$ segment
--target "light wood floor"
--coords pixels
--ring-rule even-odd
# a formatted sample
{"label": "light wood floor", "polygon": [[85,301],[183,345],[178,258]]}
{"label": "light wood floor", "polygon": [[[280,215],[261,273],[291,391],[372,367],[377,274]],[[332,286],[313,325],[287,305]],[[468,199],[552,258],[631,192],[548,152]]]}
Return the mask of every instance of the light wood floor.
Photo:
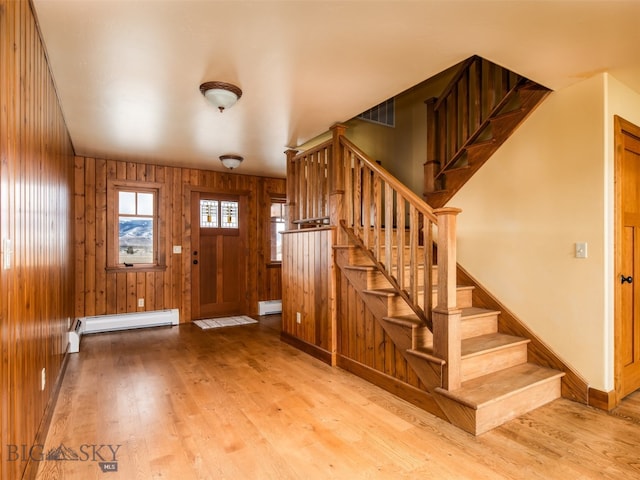
{"label": "light wood floor", "polygon": [[[476,438],[344,371],[330,367],[279,341],[277,325],[262,324],[203,331],[193,325],[87,336],[82,339],[81,352],[71,356],[45,446],[48,451],[63,444],[83,457],[75,461],[41,461],[38,479],[181,479],[350,479],[590,479],[640,479],[640,446],[639,401],[617,416],[561,399]],[[118,472],[102,473],[98,458],[80,454],[96,448],[105,460],[112,460],[108,445],[121,445],[116,455]]]}

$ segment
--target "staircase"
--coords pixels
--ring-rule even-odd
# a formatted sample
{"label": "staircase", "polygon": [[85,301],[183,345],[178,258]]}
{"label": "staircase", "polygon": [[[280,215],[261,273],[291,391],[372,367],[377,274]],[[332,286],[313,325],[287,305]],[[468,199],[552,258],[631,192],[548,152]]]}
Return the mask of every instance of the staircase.
{"label": "staircase", "polygon": [[453,196],[509,137],[523,120],[533,111],[550,92],[547,88],[475,55],[465,61],[439,98],[427,100],[427,161],[425,165],[425,198],[428,204],[435,208],[445,205]]}
{"label": "staircase", "polygon": [[[498,332],[498,312],[473,306],[472,286],[456,285],[456,304],[460,311],[461,386],[452,391],[443,387],[443,368],[446,362],[434,353],[434,336],[425,323],[415,314],[372,260],[361,243],[350,234],[351,243],[336,247],[336,262],[347,279],[358,292],[371,312],[434,398],[451,423],[475,435],[483,433],[507,421],[560,397],[562,372],[527,362],[528,339]],[[435,304],[438,291],[437,265],[431,268],[433,300]],[[424,268],[420,266],[420,284],[424,283]]]}
{"label": "staircase", "polygon": [[[386,348],[384,342],[391,341],[400,361],[399,370],[411,369],[417,379],[407,384],[418,389],[430,399],[423,403],[424,408],[470,433],[478,435],[561,396],[564,372],[544,365],[551,365],[570,371],[560,360],[549,362],[540,349],[540,341],[514,335],[514,331],[527,332],[527,328],[516,328],[504,321],[502,312],[485,308],[474,297],[474,286],[458,282],[458,278],[469,278],[459,271],[456,260],[456,220],[458,208],[432,208],[443,205],[486,160],[548,93],[547,89],[478,57],[471,57],[462,67],[440,99],[429,102],[428,109],[437,121],[429,123],[429,161],[424,165],[428,175],[425,184],[427,203],[372,160],[344,136],[345,126],[334,125],[332,139],[300,154],[292,150],[287,151],[289,229],[300,229],[308,219],[328,219],[329,228],[335,229],[333,239],[335,263],[342,282],[348,282],[348,294],[331,286],[348,317],[365,308],[387,337],[375,346],[367,345],[363,349]],[[357,333],[349,341],[358,342],[363,337]],[[354,292],[356,307],[348,303]],[[360,364],[359,370],[373,367]]]}

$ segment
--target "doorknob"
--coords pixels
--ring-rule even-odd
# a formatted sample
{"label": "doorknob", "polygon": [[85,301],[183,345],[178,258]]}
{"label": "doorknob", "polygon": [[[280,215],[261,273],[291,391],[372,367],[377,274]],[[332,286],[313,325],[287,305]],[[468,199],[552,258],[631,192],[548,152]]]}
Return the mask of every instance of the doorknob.
{"label": "doorknob", "polygon": [[621,282],[622,284],[626,283],[630,283],[630,285],[633,281],[633,277],[631,276],[626,277],[623,275],[621,275]]}
{"label": "doorknob", "polygon": [[198,264],[198,260],[196,258],[194,261],[193,259],[193,264],[196,265]]}
{"label": "doorknob", "polygon": [[193,255],[196,256],[198,255],[198,251],[196,250],[197,251],[193,251]]}

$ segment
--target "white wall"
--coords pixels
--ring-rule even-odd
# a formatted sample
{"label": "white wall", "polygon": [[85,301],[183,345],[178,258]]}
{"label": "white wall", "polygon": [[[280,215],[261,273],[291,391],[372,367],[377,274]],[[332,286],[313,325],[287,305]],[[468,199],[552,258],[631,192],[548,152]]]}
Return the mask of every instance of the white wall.
{"label": "white wall", "polygon": [[[552,93],[448,204],[464,210],[459,217],[459,262],[523,321],[556,352],[586,378],[592,387],[610,391],[609,357],[610,353],[604,333],[612,317],[606,302],[605,265],[612,245],[605,245],[605,123],[604,119],[605,75],[598,75],[563,90]],[[588,259],[574,259],[575,242],[588,242]]]}

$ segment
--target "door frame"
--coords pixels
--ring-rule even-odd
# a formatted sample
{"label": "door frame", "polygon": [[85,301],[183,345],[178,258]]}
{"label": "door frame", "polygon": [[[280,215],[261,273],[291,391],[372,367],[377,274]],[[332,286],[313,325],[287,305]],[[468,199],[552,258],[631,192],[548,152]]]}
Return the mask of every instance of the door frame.
{"label": "door frame", "polygon": [[[192,289],[193,267],[191,257],[192,248],[191,201],[192,192],[204,193],[216,195],[230,195],[239,196],[240,202],[250,207],[250,201],[251,191],[247,190],[223,189],[199,185],[185,185],[183,193],[183,208],[184,230],[182,256],[183,254],[184,277],[183,304],[184,308],[189,312],[188,316],[189,322],[193,321],[192,308]],[[248,279],[247,275],[249,266],[249,255],[245,255],[245,265],[243,266],[245,270],[244,280],[246,289]],[[249,241],[250,233],[247,229],[249,225],[245,225],[241,230],[240,235],[245,235],[245,240]],[[243,301],[243,310],[246,311],[248,306],[245,298]],[[250,245],[246,242],[245,249],[250,249]]]}
{"label": "door frame", "polygon": [[623,138],[625,134],[640,138],[640,127],[624,119],[618,115],[614,115],[614,144],[615,148],[614,157],[614,239],[614,361],[614,395],[612,407],[618,405],[622,399],[622,375],[624,367],[624,360],[621,355],[622,319],[621,315],[622,305],[622,294],[621,285],[618,280],[622,272],[622,233],[621,229],[622,215],[621,210],[622,194],[620,186],[621,166],[623,155]]}

